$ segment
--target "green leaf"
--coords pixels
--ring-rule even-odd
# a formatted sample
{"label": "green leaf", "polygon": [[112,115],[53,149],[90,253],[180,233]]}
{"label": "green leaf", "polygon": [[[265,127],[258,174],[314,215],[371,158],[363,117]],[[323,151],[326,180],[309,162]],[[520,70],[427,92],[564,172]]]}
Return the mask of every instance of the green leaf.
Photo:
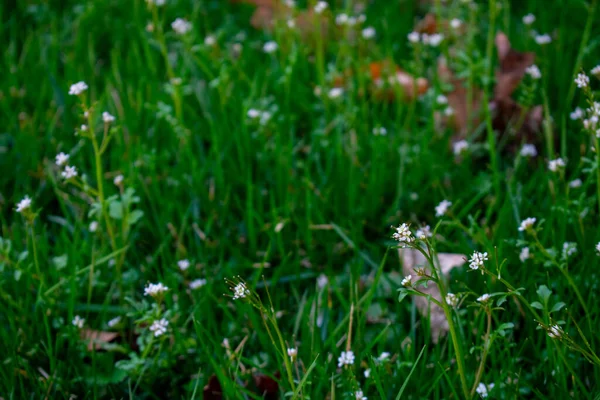
{"label": "green leaf", "polygon": [[550,311],[552,314],[552,312],[556,312],[560,310],[567,305],[563,302],[557,302],[552,308]]}
{"label": "green leaf", "polygon": [[135,224],[142,218],[144,214],[143,211],[139,210],[133,210],[128,216],[127,222],[129,226],[131,226]]}
{"label": "green leaf", "polygon": [[67,266],[68,262],[68,256],[69,255],[65,254],[60,256],[54,257],[52,259],[52,264],[53,262],[55,268],[59,270],[64,268]]}
{"label": "green leaf", "polygon": [[399,289],[398,301],[401,302],[407,295],[408,297],[409,292],[407,290],[403,289]]}
{"label": "green leaf", "polygon": [[114,201],[109,204],[109,216],[114,219],[119,220],[123,219],[123,207],[121,202],[119,201]]}
{"label": "green leaf", "polygon": [[543,310],[543,305],[539,302],[535,301],[535,302],[530,303],[531,307],[541,310]]}
{"label": "green leaf", "polygon": [[547,304],[549,298],[552,293],[550,289],[548,289],[548,287],[544,285],[538,286],[537,293],[539,297],[543,302],[545,304]]}

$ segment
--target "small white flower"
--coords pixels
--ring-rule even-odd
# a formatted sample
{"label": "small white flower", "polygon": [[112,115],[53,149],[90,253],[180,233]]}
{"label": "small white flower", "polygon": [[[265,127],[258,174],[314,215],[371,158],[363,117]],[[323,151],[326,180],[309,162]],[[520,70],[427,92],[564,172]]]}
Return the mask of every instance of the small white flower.
{"label": "small white flower", "polygon": [[69,159],[69,155],[62,152],[58,154],[57,154],[55,158],[55,162],[57,166],[62,166],[67,163]]}
{"label": "small white flower", "polygon": [[349,351],[343,351],[338,359],[338,367],[342,367],[346,365],[350,365],[354,364],[355,358],[354,354],[351,350]]}
{"label": "small white flower", "polygon": [[433,236],[432,235],[431,229],[429,225],[425,225],[416,231],[416,237],[421,240],[424,240]]}
{"label": "small white flower", "polygon": [[536,218],[530,217],[522,221],[518,229],[520,231],[526,231],[533,227],[536,221]]}
{"label": "small white flower", "polygon": [[548,329],[547,333],[549,337],[554,339],[558,339],[562,336],[563,332],[561,328],[557,325],[553,325]]}
{"label": "small white flower", "polygon": [[[360,22],[361,23],[365,21],[366,17],[363,15],[361,15],[358,20],[357,18],[352,16],[348,17],[347,25],[351,27],[355,26],[356,24]],[[360,17],[364,17],[361,21],[361,18]]]}
{"label": "small white flower", "polygon": [[166,0],[146,0],[148,4],[157,6],[158,7],[164,6],[166,4]]}
{"label": "small white flower", "polygon": [[179,35],[184,35],[188,33],[188,32],[192,30],[192,24],[186,20],[181,18],[177,18],[172,22],[171,26],[175,33]]}
{"label": "small white flower", "polygon": [[536,157],[538,153],[536,148],[535,145],[531,144],[524,144],[520,152],[520,155],[524,157]]}
{"label": "small white flower", "polygon": [[584,88],[588,86],[590,81],[589,77],[583,73],[579,73],[575,79],[574,81],[576,84],[578,88]]}
{"label": "small white flower", "polygon": [[452,307],[456,307],[458,304],[459,299],[458,298],[455,294],[451,293],[448,293],[445,298],[447,304],[451,306]]}
{"label": "small white flower", "polygon": [[364,14],[360,14],[357,19],[357,22],[360,23],[364,23],[366,20],[366,15]]}
{"label": "small white flower", "polygon": [[209,35],[205,37],[204,42],[205,45],[211,47],[215,45],[216,43],[216,39],[214,35]]}
{"label": "small white flower", "polygon": [[563,159],[562,158],[558,158],[554,160],[550,160],[548,163],[548,166],[549,170],[553,172],[556,172],[560,169],[564,168],[566,165]]}
{"label": "small white flower", "polygon": [[108,327],[112,328],[119,324],[121,320],[121,317],[119,316],[116,317],[108,321],[107,326],[108,324]]}
{"label": "small white flower", "polygon": [[99,225],[97,221],[92,221],[89,225],[89,231],[92,232],[92,233],[97,231]]}
{"label": "small white flower", "polygon": [[490,298],[491,297],[490,295],[486,293],[479,297],[477,299],[478,302],[483,303],[487,302]]}
{"label": "small white flower", "polygon": [[291,361],[294,361],[297,356],[298,352],[297,348],[288,348],[287,351],[288,356],[290,357]]}
{"label": "small white flower", "polygon": [[524,247],[521,251],[519,255],[519,258],[521,262],[524,262],[531,257],[530,251],[529,247]]}
{"label": "small white flower", "polygon": [[73,325],[80,329],[84,327],[85,321],[86,320],[82,318],[78,315],[76,315],[72,321],[72,325]]}
{"label": "small white flower", "polygon": [[362,30],[362,36],[363,38],[368,40],[374,38],[376,34],[376,30],[372,27],[367,27]]}
{"label": "small white flower", "polygon": [[317,278],[317,285],[318,289],[322,290],[329,282],[329,280],[327,276],[323,274],[320,274]]}
{"label": "small white flower", "polygon": [[29,196],[25,196],[22,200],[17,203],[16,212],[18,213],[22,213],[26,210],[30,208],[31,204],[31,200]]}
{"label": "small white flower", "polygon": [[422,39],[423,43],[428,45],[432,47],[438,47],[441,42],[442,42],[444,38],[444,34],[435,33],[430,35],[424,34],[422,35]]}
{"label": "small white flower", "polygon": [[406,275],[401,282],[402,286],[409,287],[412,285],[412,276],[410,275]]}
{"label": "small white flower", "polygon": [[290,8],[294,8],[296,7],[296,3],[295,0],[284,0],[284,4],[288,7]]}
{"label": "small white flower", "polygon": [[186,259],[182,259],[177,262],[177,264],[180,270],[183,271],[187,270],[190,267],[191,263]]}
{"label": "small white flower", "polygon": [[247,112],[247,116],[252,119],[258,118],[261,114],[262,113],[258,110],[254,109],[249,109]]}
{"label": "small white flower", "polygon": [[486,252],[483,253],[475,251],[472,255],[469,261],[469,267],[474,270],[478,270],[480,268],[484,267],[484,261],[488,261],[488,253]]}
{"label": "small white flower", "polygon": [[410,243],[414,241],[414,238],[411,233],[408,224],[404,223],[401,224],[401,225],[395,228],[396,230],[392,236],[393,239],[401,243]]}
{"label": "small white flower", "polygon": [[529,66],[525,71],[532,79],[537,80],[541,78],[541,72],[537,66],[536,64]]}
{"label": "small white flower", "polygon": [[600,242],[596,244],[595,248],[598,255],[600,255]]}
{"label": "small white flower", "polygon": [[451,202],[447,200],[443,200],[435,207],[436,217],[440,217],[446,214],[448,210],[451,206],[452,204]]}
{"label": "small white flower", "polygon": [[535,36],[535,40],[538,45],[543,45],[548,44],[552,42],[552,38],[547,34],[543,34],[541,35],[537,35]]}
{"label": "small white flower", "polygon": [[594,115],[589,118],[583,120],[583,125],[586,130],[595,130],[597,126],[599,121],[599,117],[595,115]]}
{"label": "small white flower", "polygon": [[119,186],[123,183],[124,179],[124,176],[120,174],[113,179],[113,181],[114,185]]}
{"label": "small white flower", "polygon": [[590,71],[590,74],[600,78],[600,64],[596,66]]}
{"label": "small white flower", "polygon": [[444,109],[444,115],[448,117],[450,117],[454,115],[454,109],[451,107],[449,106]]}
{"label": "small white flower", "polygon": [[234,294],[233,299],[234,300],[241,299],[239,298],[244,298],[249,295],[250,295],[250,291],[247,288],[244,282],[238,282],[233,289]]}
{"label": "small white flower", "polygon": [[271,113],[267,111],[264,111],[260,113],[260,124],[262,125],[266,125],[269,121],[271,119],[272,115]]}
{"label": "small white flower", "polygon": [[378,136],[383,136],[387,135],[387,131],[385,127],[375,127],[377,128],[373,128],[373,135]]}
{"label": "small white flower", "polygon": [[364,374],[364,376],[367,380],[370,377],[371,369],[369,368],[370,369],[365,369]]}
{"label": "small white flower", "polygon": [[203,286],[207,283],[206,279],[195,279],[189,283],[189,288],[193,290],[195,290]]}
{"label": "small white flower", "polygon": [[338,26],[347,24],[348,20],[348,15],[344,13],[340,13],[342,14],[337,15],[335,19],[335,22]]}
{"label": "small white flower", "polygon": [[459,155],[465,151],[469,148],[469,143],[465,140],[461,140],[459,141],[454,143],[453,146],[453,151],[454,155]]}
{"label": "small white flower", "polygon": [[331,99],[336,99],[342,96],[343,92],[344,92],[343,88],[340,88],[336,87],[331,89],[330,90],[328,93],[328,97]]}
{"label": "small white flower", "polygon": [[318,14],[320,14],[328,8],[328,6],[327,2],[323,1],[318,1],[314,8],[314,11]]}
{"label": "small white flower", "polygon": [[294,19],[292,18],[291,18],[286,21],[287,26],[289,29],[293,29],[296,28],[296,23]]}
{"label": "small white flower", "polygon": [[80,127],[80,130],[84,132],[88,131],[88,126],[86,124],[82,124]]}
{"label": "small white flower", "polygon": [[420,40],[420,35],[418,32],[412,31],[414,32],[409,33],[407,37],[410,43],[418,43]]}
{"label": "small white flower", "polygon": [[582,186],[582,180],[580,179],[576,179],[569,182],[569,187],[572,188],[578,188]]}
{"label": "small white flower", "polygon": [[267,41],[263,46],[263,51],[268,54],[271,54],[278,50],[278,45],[276,42],[272,41]]}
{"label": "small white flower", "polygon": [[102,114],[102,119],[105,124],[107,124],[111,123],[115,121],[115,117],[109,113],[105,111]]}
{"label": "small white flower", "polygon": [[448,104],[448,100],[446,96],[442,94],[439,94],[436,98],[436,103],[440,105],[444,105]]}
{"label": "small white flower", "polygon": [[574,111],[570,113],[570,116],[571,120],[577,120],[583,118],[584,114],[582,109],[578,107],[576,107]]}
{"label": "small white flower", "polygon": [[160,282],[155,284],[151,283],[150,283],[145,287],[144,291],[144,295],[147,296],[155,297],[169,290],[169,288],[161,283]]}
{"label": "small white flower", "polygon": [[450,25],[453,29],[457,29],[461,27],[462,23],[462,21],[458,19],[455,18],[450,21]]}
{"label": "small white flower", "polygon": [[566,242],[563,244],[562,255],[563,259],[567,259],[573,255],[577,253],[577,244],[573,242]]}
{"label": "small white flower", "polygon": [[368,400],[368,399],[363,393],[361,390],[357,390],[354,395],[356,400]]}
{"label": "small white flower", "polygon": [[67,165],[64,170],[61,174],[63,178],[67,180],[75,177],[79,174],[78,173],[75,166],[71,166]]}
{"label": "small white flower", "polygon": [[534,14],[528,13],[530,14],[525,15],[522,20],[525,25],[531,25],[535,22],[536,18]]}
{"label": "small white flower", "polygon": [[492,390],[494,386],[494,384],[485,385],[484,383],[479,383],[476,389],[476,392],[483,398],[487,398],[488,396],[488,392]]}
{"label": "small white flower", "polygon": [[381,362],[385,362],[385,361],[389,360],[389,359],[391,355],[389,352],[383,352],[378,356],[377,361],[381,363]]}
{"label": "small white flower", "polygon": [[155,320],[149,328],[150,331],[153,332],[155,337],[158,337],[166,333],[169,322],[164,318],[163,318],[159,320]]}
{"label": "small white flower", "polygon": [[80,81],[70,86],[70,88],[68,94],[71,95],[79,95],[88,89],[88,87],[86,83],[82,81]]}

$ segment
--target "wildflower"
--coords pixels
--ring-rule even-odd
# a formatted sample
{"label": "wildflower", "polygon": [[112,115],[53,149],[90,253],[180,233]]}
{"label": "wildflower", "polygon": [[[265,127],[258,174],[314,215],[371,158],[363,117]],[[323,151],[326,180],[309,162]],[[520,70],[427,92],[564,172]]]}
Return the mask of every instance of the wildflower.
{"label": "wildflower", "polygon": [[446,96],[442,94],[439,94],[436,98],[436,103],[440,105],[446,105],[448,102],[448,100]]}
{"label": "wildflower", "polygon": [[579,73],[575,79],[574,81],[577,85],[578,88],[584,88],[588,86],[590,81],[588,76],[583,73]]}
{"label": "wildflower", "polygon": [[525,25],[531,25],[535,22],[536,18],[534,14],[528,13],[530,14],[525,15],[522,20]]}
{"label": "wildflower", "polygon": [[406,275],[401,282],[402,285],[406,287],[410,287],[412,284],[412,276],[410,275]]}
{"label": "wildflower", "polygon": [[80,130],[84,132],[88,131],[88,126],[84,124],[83,123],[80,127]]}
{"label": "wildflower", "polygon": [[358,19],[355,17],[351,17],[353,16],[348,17],[347,25],[353,27],[351,26],[355,26],[357,23],[361,23],[365,21],[366,19],[367,18],[363,15],[360,15]]}
{"label": "wildflower", "polygon": [[583,125],[586,130],[595,130],[597,126],[599,119],[600,118],[596,115],[594,115],[587,119],[584,119],[583,121]]}
{"label": "wildflower", "polygon": [[249,109],[247,112],[247,116],[250,118],[254,119],[259,117],[261,113],[257,110],[255,109]]}
{"label": "wildflower", "polygon": [[451,202],[447,200],[443,200],[435,207],[436,217],[440,217],[446,214],[448,210],[451,206],[452,204]]}
{"label": "wildflower", "polygon": [[262,125],[266,125],[271,118],[272,114],[271,113],[267,111],[263,111],[260,115],[260,124]]}
{"label": "wildflower", "polygon": [[483,398],[487,398],[488,396],[488,392],[492,390],[494,386],[494,384],[492,383],[488,385],[486,385],[483,383],[479,383],[476,389],[476,392]]}
{"label": "wildflower", "polygon": [[459,299],[458,298],[455,294],[452,293],[448,293],[445,298],[446,303],[452,307],[456,307],[458,304]]}
{"label": "wildflower", "polygon": [[449,106],[445,108],[444,113],[445,116],[450,117],[454,115],[454,109],[451,107]]}
{"label": "wildflower", "polygon": [[600,255],[600,242],[596,244],[595,248],[598,255]]}
{"label": "wildflower", "polygon": [[98,225],[99,225],[97,221],[92,221],[89,226],[89,231],[92,232],[92,233],[97,231]]}
{"label": "wildflower", "polygon": [[568,184],[570,188],[578,188],[582,186],[582,180],[580,179],[577,179],[573,180]]}
{"label": "wildflower", "polygon": [[462,21],[458,19],[455,18],[450,21],[450,26],[454,29],[458,29],[462,25]]}
{"label": "wildflower", "polygon": [[363,373],[365,378],[369,379],[368,378],[370,377],[371,369],[369,368],[370,369],[365,369],[364,373]]}
{"label": "wildflower", "polygon": [[372,131],[375,136],[379,136],[379,135],[383,136],[387,135],[387,131],[385,127],[377,127],[372,129],[374,130]]}
{"label": "wildflower", "polygon": [[362,30],[362,37],[367,40],[370,39],[374,38],[376,34],[376,30],[372,27],[367,27]]}
{"label": "wildflower", "polygon": [[318,1],[314,8],[314,11],[318,14],[320,14],[328,8],[328,4],[324,1]]}
{"label": "wildflower", "polygon": [[418,43],[420,39],[420,36],[418,32],[412,31],[414,32],[409,33],[407,37],[410,43]]}
{"label": "wildflower", "polygon": [[287,353],[291,360],[293,362],[297,356],[298,351],[297,348],[288,348],[287,351]]}
{"label": "wildflower", "polygon": [[177,264],[180,270],[183,271],[187,270],[190,266],[190,264],[189,260],[185,259],[184,259],[177,261]]}
{"label": "wildflower", "polygon": [[71,95],[79,95],[81,94],[88,89],[88,87],[86,83],[82,81],[80,81],[70,86],[70,88],[68,94]]}
{"label": "wildflower", "polygon": [[171,26],[175,33],[179,35],[184,35],[188,33],[192,28],[192,24],[186,20],[181,18],[177,18],[172,22]]}
{"label": "wildflower", "polygon": [[102,114],[102,119],[105,124],[109,124],[115,121],[115,117],[109,113],[105,111]]}
{"label": "wildflower", "polygon": [[422,39],[423,43],[428,45],[432,47],[437,47],[443,41],[444,37],[442,34],[437,33],[429,35],[425,34],[422,35]]}
{"label": "wildflower", "polygon": [[377,359],[378,362],[384,362],[388,360],[390,358],[391,354],[388,352],[382,352]]}
{"label": "wildflower", "polygon": [[244,282],[239,282],[232,289],[234,293],[233,300],[238,300],[236,299],[244,298],[250,294],[250,292],[247,288]]}
{"label": "wildflower", "polygon": [[562,329],[557,325],[553,325],[548,329],[547,333],[549,337],[553,339],[560,339],[563,333]]}
{"label": "wildflower", "polygon": [[57,154],[55,158],[55,162],[57,166],[62,166],[67,163],[69,159],[69,155],[62,152],[58,154]]}
{"label": "wildflower", "polygon": [[521,251],[519,255],[519,258],[521,262],[524,262],[531,257],[529,247],[524,247]]}
{"label": "wildflower", "polygon": [[122,185],[122,184],[124,180],[124,176],[120,174],[113,179],[113,181],[114,185],[118,186]]}
{"label": "wildflower", "polygon": [[148,4],[157,6],[158,7],[164,6],[166,2],[166,0],[146,0]]}
{"label": "wildflower", "polygon": [[537,150],[534,144],[524,144],[520,152],[520,155],[524,157],[533,157],[537,156]]}
{"label": "wildflower", "polygon": [[338,359],[338,367],[342,367],[346,365],[350,365],[354,364],[355,357],[353,352],[351,350],[347,351],[343,351]]}
{"label": "wildflower", "polygon": [[169,288],[161,283],[159,282],[160,283],[152,284],[154,283],[149,283],[147,287],[145,287],[144,291],[144,295],[147,296],[156,297],[169,290]]}
{"label": "wildflower", "polygon": [[490,295],[486,293],[479,297],[477,299],[478,302],[483,303],[487,302],[490,298],[491,297]]}
{"label": "wildflower", "polygon": [[416,237],[421,240],[426,240],[424,239],[428,238],[432,237],[432,233],[429,225],[425,225],[416,231]]}
{"label": "wildflower", "polygon": [[461,140],[456,142],[453,144],[453,151],[454,155],[459,155],[463,152],[469,148],[469,143],[465,140]]}
{"label": "wildflower", "polygon": [[566,242],[563,244],[562,255],[563,259],[567,259],[573,255],[577,253],[577,244],[573,242]]}
{"label": "wildflower", "polygon": [[296,7],[296,2],[293,0],[284,0],[284,4],[288,7],[292,8]]}
{"label": "wildflower", "polygon": [[544,35],[537,35],[535,36],[535,40],[537,44],[542,45],[548,44],[552,42],[552,38],[547,34],[542,34]]}
{"label": "wildflower", "polygon": [[336,88],[338,87],[330,89],[328,96],[331,99],[336,99],[340,97],[343,93],[343,89],[341,88]]}
{"label": "wildflower", "polygon": [[367,400],[367,398],[363,393],[361,390],[357,390],[359,391],[356,391],[354,395],[355,395],[356,400]]}
{"label": "wildflower", "polygon": [[273,53],[278,49],[278,45],[276,42],[272,41],[267,41],[263,46],[263,51],[268,54],[272,54]]}
{"label": "wildflower", "polygon": [[31,204],[31,200],[29,196],[25,196],[18,204],[17,202],[16,212],[18,213],[22,213],[26,210],[30,208]]}
{"label": "wildflower", "polygon": [[577,107],[574,111],[570,113],[570,116],[571,120],[577,120],[583,118],[584,114],[583,115],[583,111],[581,108]]}
{"label": "wildflower", "polygon": [[211,47],[215,45],[216,44],[216,40],[215,36],[211,35],[209,35],[205,37],[204,42],[205,45]]}
{"label": "wildflower", "polygon": [[320,274],[317,279],[317,286],[319,289],[323,289],[328,283],[329,281],[327,276],[323,274]]}
{"label": "wildflower", "polygon": [[395,227],[396,231],[392,236],[392,238],[397,241],[403,243],[409,243],[414,241],[414,237],[413,237],[411,232],[410,232],[408,224],[404,223],[402,224],[396,228]]}
{"label": "wildflower", "polygon": [[294,19],[292,18],[291,18],[286,21],[286,24],[289,29],[293,29],[296,28],[296,23]]}
{"label": "wildflower", "polygon": [[526,231],[533,227],[536,221],[536,218],[529,217],[522,221],[519,228],[517,229],[520,231]]}
{"label": "wildflower", "polygon": [[76,177],[78,174],[76,167],[67,165],[64,170],[61,174],[63,178],[67,180]]}
{"label": "wildflower", "polygon": [[335,21],[336,25],[343,25],[347,24],[348,20],[348,18],[347,14],[343,13],[340,14],[335,17]]}
{"label": "wildflower", "polygon": [[72,321],[72,325],[73,325],[80,329],[84,327],[85,321],[86,320],[82,318],[78,315],[76,315]]}
{"label": "wildflower", "polygon": [[206,279],[198,279],[191,281],[189,284],[189,288],[193,290],[197,289],[203,286],[207,283]]}
{"label": "wildflower", "polygon": [[595,76],[599,78],[600,78],[600,64],[596,66],[590,71],[590,74]]}
{"label": "wildflower", "polygon": [[108,321],[107,325],[111,328],[112,328],[119,324],[121,320],[121,317],[119,316],[116,317]]}
{"label": "wildflower", "polygon": [[550,160],[548,163],[548,167],[552,172],[556,172],[560,169],[564,168],[566,165],[563,159],[562,158],[558,158],[554,160]]}
{"label": "wildflower", "polygon": [[532,79],[537,80],[541,78],[541,72],[537,66],[536,64],[529,66],[525,71]]}
{"label": "wildflower", "polygon": [[469,261],[469,267],[474,270],[477,270],[484,267],[484,261],[488,261],[488,253],[486,252],[483,253],[475,251],[472,255]]}
{"label": "wildflower", "polygon": [[153,332],[155,337],[158,337],[166,333],[169,322],[164,318],[163,318],[159,320],[155,320],[149,328],[150,331]]}

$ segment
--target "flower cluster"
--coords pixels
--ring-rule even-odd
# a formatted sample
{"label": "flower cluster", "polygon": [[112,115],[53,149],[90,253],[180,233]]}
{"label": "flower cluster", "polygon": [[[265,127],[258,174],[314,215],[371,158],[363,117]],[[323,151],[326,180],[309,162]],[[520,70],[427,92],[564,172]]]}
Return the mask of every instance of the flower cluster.
{"label": "flower cluster", "polygon": [[338,360],[338,367],[340,368],[345,366],[354,364],[355,358],[355,357],[354,353],[350,350],[348,351],[343,351],[339,357]]}
{"label": "flower cluster", "polygon": [[150,283],[145,287],[144,291],[144,295],[147,296],[156,297],[161,295],[169,290],[169,288],[161,283],[155,283],[157,284]]}
{"label": "flower cluster", "polygon": [[529,217],[522,221],[518,229],[520,231],[527,231],[531,229],[535,223],[536,222],[536,218]]}
{"label": "flower cluster", "polygon": [[149,328],[149,330],[153,333],[155,337],[158,337],[166,333],[169,322],[164,318],[162,318],[162,319],[154,321]]}
{"label": "flower cluster", "polygon": [[392,238],[397,241],[401,243],[407,244],[413,242],[414,238],[409,228],[408,224],[404,223],[394,229],[397,231],[393,233]]}
{"label": "flower cluster", "polygon": [[484,267],[484,262],[488,260],[488,253],[486,252],[483,253],[475,251],[472,255],[469,261],[469,267],[474,270],[477,270]]}

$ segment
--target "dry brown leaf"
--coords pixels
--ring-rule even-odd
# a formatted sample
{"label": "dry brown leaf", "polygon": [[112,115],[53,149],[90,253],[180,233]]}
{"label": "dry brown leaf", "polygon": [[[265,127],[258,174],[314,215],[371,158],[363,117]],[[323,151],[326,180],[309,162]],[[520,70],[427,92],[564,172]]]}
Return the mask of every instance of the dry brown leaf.
{"label": "dry brown leaf", "polygon": [[[437,343],[442,335],[445,335],[449,331],[448,322],[442,308],[435,304],[429,302],[426,297],[417,296],[413,296],[413,300],[417,308],[423,317],[429,317],[432,342]],[[404,275],[415,275],[415,268],[424,268],[428,271],[430,270],[428,262],[421,252],[414,249],[407,248],[403,249],[399,249],[399,254],[402,264],[402,268]],[[444,276],[448,276],[452,269],[463,265],[467,262],[465,256],[459,254],[445,253],[438,253],[439,266]],[[427,287],[419,286],[419,291],[427,294],[439,301],[442,301],[438,286],[433,282],[429,281]]]}
{"label": "dry brown leaf", "polygon": [[104,345],[111,342],[118,336],[118,332],[113,332],[99,331],[85,328],[81,330],[80,335],[81,339],[88,342],[87,345],[87,350],[90,351],[95,350],[99,350],[103,349]]}
{"label": "dry brown leaf", "polygon": [[203,400],[223,400],[222,388],[219,381],[217,377],[213,374],[209,379],[209,380],[203,389]]}
{"label": "dry brown leaf", "polygon": [[527,67],[533,65],[535,58],[535,54],[530,52],[519,52],[511,48],[510,42],[507,36],[502,32],[498,32],[495,39],[499,59],[500,67],[496,75],[497,80],[494,93],[494,97],[496,100],[509,98],[522,80],[525,75]]}
{"label": "dry brown leaf", "polygon": [[[277,381],[269,376],[261,374],[256,374],[258,375],[253,375],[254,382],[258,391],[258,394],[266,400],[275,400],[279,398],[279,385]],[[276,378],[279,378],[279,371],[275,375]]]}
{"label": "dry brown leaf", "polygon": [[438,28],[437,20],[435,14],[431,13],[427,13],[423,19],[416,24],[414,31],[420,33],[433,34],[437,32]]}

